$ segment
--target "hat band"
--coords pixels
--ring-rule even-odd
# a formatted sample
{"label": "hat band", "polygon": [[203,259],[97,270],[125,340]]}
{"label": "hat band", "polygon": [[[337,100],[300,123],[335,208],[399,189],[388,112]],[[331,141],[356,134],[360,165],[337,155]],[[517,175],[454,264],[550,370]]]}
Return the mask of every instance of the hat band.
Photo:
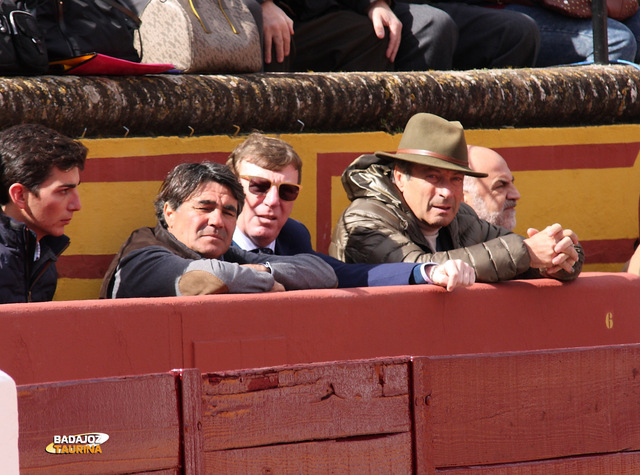
{"label": "hat band", "polygon": [[458,160],[451,157],[436,153],[431,151],[418,149],[398,149],[396,154],[402,154],[400,153],[419,155],[428,156],[446,161],[464,167],[468,167],[468,162],[466,161]]}

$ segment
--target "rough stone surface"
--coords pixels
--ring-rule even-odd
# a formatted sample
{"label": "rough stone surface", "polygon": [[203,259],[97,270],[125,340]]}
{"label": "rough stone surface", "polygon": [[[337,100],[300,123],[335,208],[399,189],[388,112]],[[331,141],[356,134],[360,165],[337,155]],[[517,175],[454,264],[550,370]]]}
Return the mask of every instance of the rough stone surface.
{"label": "rough stone surface", "polygon": [[593,66],[528,69],[478,70],[455,72],[290,74],[206,75],[96,76],[45,76],[25,78],[0,78],[0,129],[19,123],[36,122],[55,128],[73,137],[87,137],[177,135],[201,135],[247,133],[255,129],[267,132],[294,132],[401,131],[411,115],[420,112],[431,112],[452,120],[460,120],[466,128],[589,125],[636,122],[640,117],[640,71],[632,66]]}

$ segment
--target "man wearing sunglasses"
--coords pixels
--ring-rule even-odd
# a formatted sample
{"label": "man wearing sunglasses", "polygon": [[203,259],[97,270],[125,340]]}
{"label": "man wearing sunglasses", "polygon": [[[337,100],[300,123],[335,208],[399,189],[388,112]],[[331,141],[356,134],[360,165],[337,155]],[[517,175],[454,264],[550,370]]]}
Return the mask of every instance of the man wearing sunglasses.
{"label": "man wearing sunglasses", "polygon": [[236,177],[225,165],[209,162],[181,164],[175,167],[164,180],[154,204],[158,223],[155,228],[140,228],[132,233],[112,262],[105,277],[100,293],[101,298],[181,296],[223,293],[245,293],[335,287],[338,282],[332,268],[313,255],[291,257],[261,255],[247,252],[237,248],[230,248],[238,214],[243,210],[244,192]]}
{"label": "man wearing sunglasses", "polygon": [[441,265],[399,263],[375,265],[363,264],[347,264],[313,250],[309,231],[303,224],[289,217],[300,191],[302,161],[290,145],[281,140],[253,133],[231,153],[226,165],[239,177],[246,196],[243,210],[239,217],[233,239],[236,246],[252,252],[290,256],[306,253],[314,253],[330,264],[338,277],[339,287],[355,287],[433,283],[445,287],[450,291],[458,287],[470,286],[475,280],[475,274],[470,266],[458,260],[447,261]]}

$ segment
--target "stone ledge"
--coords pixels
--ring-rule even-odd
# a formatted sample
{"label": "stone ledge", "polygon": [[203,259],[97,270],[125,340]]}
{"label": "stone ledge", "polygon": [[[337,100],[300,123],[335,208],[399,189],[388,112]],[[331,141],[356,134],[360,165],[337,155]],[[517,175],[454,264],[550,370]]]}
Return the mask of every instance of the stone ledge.
{"label": "stone ledge", "polygon": [[202,135],[247,133],[255,129],[269,133],[298,132],[401,131],[409,117],[418,112],[429,112],[460,121],[468,128],[598,125],[635,122],[639,116],[640,71],[632,66],[592,66],[533,69],[473,70],[455,72],[290,74],[204,75],[96,76],[53,76],[0,78],[0,128],[23,122],[37,122],[57,129],[73,137],[145,136],[166,135]]}

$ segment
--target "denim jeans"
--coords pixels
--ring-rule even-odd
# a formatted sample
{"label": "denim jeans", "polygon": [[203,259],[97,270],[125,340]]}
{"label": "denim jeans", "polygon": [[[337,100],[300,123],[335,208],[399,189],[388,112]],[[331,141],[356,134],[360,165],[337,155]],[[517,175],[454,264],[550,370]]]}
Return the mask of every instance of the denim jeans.
{"label": "denim jeans", "polygon": [[[593,33],[591,19],[579,19],[568,17],[541,7],[510,4],[504,8],[524,13],[531,17],[539,27],[541,38],[541,44],[536,66],[541,67],[573,63],[584,61],[594,61]],[[640,11],[633,16],[623,22],[609,18],[607,22],[609,53],[609,60],[622,60],[638,62],[638,46],[640,39]]]}

